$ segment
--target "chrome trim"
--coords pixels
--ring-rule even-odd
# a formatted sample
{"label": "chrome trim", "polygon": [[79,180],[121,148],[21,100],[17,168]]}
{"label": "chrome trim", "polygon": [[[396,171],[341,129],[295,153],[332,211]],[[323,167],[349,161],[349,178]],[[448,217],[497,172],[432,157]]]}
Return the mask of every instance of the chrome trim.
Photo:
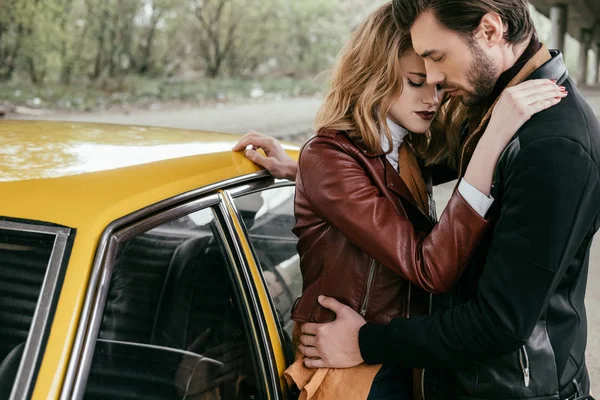
{"label": "chrome trim", "polygon": [[[248,183],[234,192],[236,193],[231,197],[236,198],[251,194],[261,191],[285,187],[295,186],[295,182],[281,179],[275,180],[267,180]],[[269,304],[272,314],[275,319],[282,348],[285,354],[285,348],[284,348],[286,342],[285,333],[285,328],[279,322],[277,311],[271,295],[269,292],[265,277],[261,268],[260,273],[263,286],[267,292],[270,299]],[[258,258],[249,234],[244,224],[242,224],[243,229],[250,244],[255,262],[260,266],[260,261]],[[239,221],[243,221],[236,206],[234,200],[233,204],[236,216]],[[294,360],[288,360],[286,356],[286,363],[292,363]],[[231,194],[234,190],[227,190],[227,192]],[[278,385],[277,388],[285,390]]]}
{"label": "chrome trim", "polygon": [[[270,387],[274,398],[280,398],[279,376],[274,361],[274,355],[268,337],[268,332],[261,307],[254,290],[248,290],[252,304],[257,314],[263,316],[257,320],[260,334],[259,340],[266,351],[268,356],[261,365],[266,381],[267,387]],[[247,287],[254,288],[254,281],[249,275],[249,266],[242,250],[240,241],[235,232],[232,219],[226,206],[228,203],[231,207],[239,223],[242,221],[232,198],[228,191],[224,191],[220,194],[223,200],[219,207],[224,216],[225,222],[230,233],[234,239],[233,243],[241,264],[244,277]],[[264,369],[268,366],[268,371]]]}
{"label": "chrome trim", "polygon": [[78,374],[78,369],[82,359],[83,344],[91,313],[91,308],[97,289],[101,268],[109,239],[114,231],[128,224],[181,202],[221,189],[240,184],[270,177],[268,172],[263,170],[258,172],[220,182],[187,192],[162,201],[137,211],[114,221],[107,226],[99,241],[83,305],[75,339],[61,391],[60,400],[69,400]]}
{"label": "chrome trim", "polygon": [[34,220],[32,223],[12,222],[13,221],[0,220],[0,229],[20,231],[31,233],[35,233],[55,235],[66,232],[67,236],[70,232],[70,229],[56,226],[36,225]]}
{"label": "chrome trim", "polygon": [[114,237],[111,237],[109,242],[103,269],[102,268],[97,294],[94,300],[89,326],[88,332],[84,339],[83,344],[84,347],[81,358],[81,362],[79,366],[79,374],[74,383],[73,392],[70,398],[75,399],[83,398],[90,370],[93,357],[93,351],[95,347],[95,341],[99,331],[105,302],[107,297],[110,284],[110,279],[114,265],[114,261],[119,243]]}
{"label": "chrome trim", "polygon": [[176,206],[157,215],[152,215],[116,232],[111,236],[104,261],[101,266],[99,284],[96,292],[92,294],[92,309],[91,317],[87,323],[87,331],[82,340],[81,360],[77,366],[79,374],[74,379],[72,392],[70,396],[63,390],[60,399],[82,399],[85,392],[85,388],[91,367],[93,357],[94,345],[100,329],[103,313],[110,286],[110,281],[119,244],[139,234],[149,230],[164,223],[206,208],[218,205],[221,201],[218,195],[214,194],[206,197]]}
{"label": "chrome trim", "polygon": [[162,225],[168,222],[182,217],[212,206],[219,204],[221,200],[216,193],[187,203],[185,203],[164,211],[157,215],[149,217],[122,229],[114,234],[115,238],[120,242],[128,240],[140,234]]}
{"label": "chrome trim", "polygon": [[267,179],[248,183],[231,189],[227,189],[227,191],[234,199],[242,196],[265,190],[273,189],[283,187],[293,186],[296,184],[293,182],[288,180],[276,179],[278,180],[270,179]]}
{"label": "chrome trim", "polygon": [[412,294],[412,283],[410,283],[408,284],[407,303],[406,318],[411,318],[411,314]]}
{"label": "chrome trim", "polygon": [[147,344],[135,342],[114,340],[108,339],[97,339],[96,341],[98,342],[114,344],[130,346],[135,347],[146,348],[155,350],[159,350],[172,353],[181,354],[185,356],[204,357],[200,354],[185,350],[162,346],[156,345]]}
{"label": "chrome trim", "polygon": [[0,229],[14,231],[51,235],[55,237],[47,268],[25,344],[24,350],[10,396],[10,400],[24,399],[28,398],[32,389],[33,378],[39,369],[38,365],[44,345],[44,338],[46,334],[60,277],[61,268],[66,250],[71,229],[62,227],[39,225],[32,223],[15,222],[0,220]]}
{"label": "chrome trim", "polygon": [[[231,248],[228,237],[226,232],[232,233],[230,225],[231,220],[229,217],[229,213],[222,201],[219,208],[227,227],[226,229],[218,218],[215,222],[216,227],[223,245],[226,250],[232,268],[232,272],[235,276],[236,282],[232,282],[244,298],[250,297],[251,304],[247,304],[248,307],[254,307],[254,297],[252,292],[248,290],[247,271],[246,265],[243,262],[244,259],[242,254],[240,254],[239,243],[233,240],[234,249]],[[269,390],[269,383],[261,349],[261,343],[259,338],[255,331],[257,329],[251,329],[250,335],[254,338],[252,342],[257,348],[257,355],[258,366],[263,377],[265,388]],[[255,325],[251,319],[248,323],[251,327]],[[234,255],[234,251],[237,257]],[[248,339],[251,340],[250,336]]]}
{"label": "chrome trim", "polygon": [[92,272],[90,277],[77,331],[71,352],[71,355],[65,376],[61,393],[60,400],[68,400],[72,390],[83,347],[84,337],[91,313],[91,307],[100,277],[101,270],[101,266],[104,260],[104,255],[108,247],[109,238],[114,228],[109,226],[101,238],[98,246],[92,267]]}

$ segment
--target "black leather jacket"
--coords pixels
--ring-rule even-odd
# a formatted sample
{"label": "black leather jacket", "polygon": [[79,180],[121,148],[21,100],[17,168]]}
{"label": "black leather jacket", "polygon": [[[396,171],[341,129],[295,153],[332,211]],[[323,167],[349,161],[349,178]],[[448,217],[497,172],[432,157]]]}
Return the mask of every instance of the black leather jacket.
{"label": "black leather jacket", "polygon": [[569,79],[560,52],[551,51],[553,58],[533,73],[528,79],[547,78],[557,79],[570,93],[555,107],[537,114],[524,125],[502,155],[497,166],[492,194],[496,200],[490,212],[495,214],[495,226],[483,242],[450,298],[436,298],[438,311],[429,316],[395,320],[387,326],[368,324],[361,329],[359,339],[363,358],[369,363],[392,363],[407,367],[428,367],[425,378],[426,398],[451,399],[566,399],[577,394],[577,386],[584,395],[589,392],[589,380],[585,363],[587,327],[584,303],[592,238],[600,226],[600,125],[592,110]]}

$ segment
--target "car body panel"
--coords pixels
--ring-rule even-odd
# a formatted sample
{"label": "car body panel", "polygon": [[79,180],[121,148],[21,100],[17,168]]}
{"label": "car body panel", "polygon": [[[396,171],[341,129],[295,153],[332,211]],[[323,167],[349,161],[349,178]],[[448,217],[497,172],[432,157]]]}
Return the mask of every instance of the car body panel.
{"label": "car body panel", "polygon": [[[76,235],[42,362],[33,391],[33,399],[53,399],[59,397],[70,357],[99,240],[109,225],[119,219],[160,202],[204,187],[262,171],[243,156],[230,150],[240,137],[233,135],[171,129],[100,124],[14,121],[3,121],[0,125],[0,141],[5,148],[0,154],[0,216],[46,222],[76,229]],[[262,282],[259,270],[239,222],[230,207],[230,213],[257,289],[261,305],[269,304],[267,292]],[[272,310],[264,310],[271,343],[276,350],[282,347]],[[280,378],[286,365],[283,354],[280,350],[275,356]],[[298,149],[292,146],[285,146],[292,157],[297,157]]]}

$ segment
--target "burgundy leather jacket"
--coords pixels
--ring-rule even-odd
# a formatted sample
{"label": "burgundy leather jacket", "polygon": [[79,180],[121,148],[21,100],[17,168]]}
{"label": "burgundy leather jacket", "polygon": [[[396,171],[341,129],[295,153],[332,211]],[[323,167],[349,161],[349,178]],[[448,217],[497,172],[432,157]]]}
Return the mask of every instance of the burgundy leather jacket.
{"label": "burgundy leather jacket", "polygon": [[[296,185],[295,209],[296,221],[294,232],[299,238],[298,249],[303,277],[303,293],[294,306],[291,317],[298,322],[327,322],[334,319],[333,313],[319,305],[317,299],[319,295],[331,296],[348,305],[365,317],[368,322],[385,323],[398,316],[410,317],[412,308],[427,311],[429,305],[423,303],[430,297],[422,291],[433,293],[447,292],[454,285],[489,224],[455,191],[437,225],[429,233],[417,231],[407,212],[407,208],[416,209],[415,201],[397,172],[387,160],[384,153],[370,154],[344,132],[323,130],[308,141],[301,150]],[[417,300],[422,304],[412,304]]]}

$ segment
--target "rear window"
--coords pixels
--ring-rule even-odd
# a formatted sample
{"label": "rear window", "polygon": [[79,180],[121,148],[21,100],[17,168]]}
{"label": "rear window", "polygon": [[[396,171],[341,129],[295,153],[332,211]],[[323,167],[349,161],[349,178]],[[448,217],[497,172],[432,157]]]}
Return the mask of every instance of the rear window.
{"label": "rear window", "polygon": [[[25,224],[8,223],[0,220],[0,398],[8,398],[15,382],[21,362],[27,358],[33,365],[24,365],[22,375],[19,380],[24,382],[19,391],[23,390],[28,391],[35,372],[35,365],[43,350],[43,345],[47,331],[55,297],[54,291],[56,287],[69,232],[69,229]],[[31,344],[27,354],[24,358],[25,344],[31,333]],[[44,304],[36,314],[40,298],[44,298]],[[40,296],[45,281],[44,295]],[[36,326],[36,332],[31,332],[32,326]],[[38,323],[33,324],[34,314]]]}
{"label": "rear window", "polygon": [[4,360],[9,353],[26,340],[52,251],[54,240],[53,236],[12,231],[0,231],[0,359]]}

